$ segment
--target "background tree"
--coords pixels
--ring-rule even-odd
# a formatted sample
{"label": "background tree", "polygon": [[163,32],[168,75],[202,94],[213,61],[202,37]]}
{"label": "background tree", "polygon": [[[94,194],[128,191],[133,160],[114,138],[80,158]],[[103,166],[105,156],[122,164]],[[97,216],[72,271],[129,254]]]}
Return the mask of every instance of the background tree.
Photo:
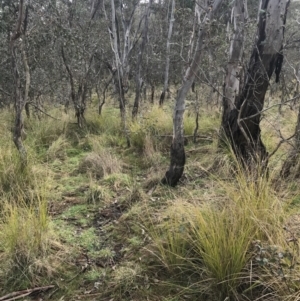
{"label": "background tree", "polygon": [[[26,164],[27,157],[26,150],[23,144],[22,139],[22,135],[24,132],[23,116],[22,115],[28,96],[29,87],[30,83],[30,76],[25,47],[25,35],[27,26],[28,16],[28,6],[25,6],[25,0],[20,0],[18,5],[19,9],[17,17],[16,22],[15,28],[10,38],[10,50],[11,52],[15,91],[14,90],[15,122],[14,129],[13,140],[21,156],[23,164]],[[22,67],[21,56],[23,57],[23,68],[25,69],[26,75],[25,84],[21,82],[21,76],[19,70],[21,64]],[[17,55],[17,51],[19,52]]]}
{"label": "background tree", "polygon": [[167,39],[166,52],[166,63],[165,68],[164,81],[163,90],[160,97],[159,104],[162,105],[163,105],[165,97],[165,93],[168,91],[169,75],[170,55],[171,35],[172,37],[173,25],[175,20],[174,17],[175,4],[175,0],[172,0],[171,3],[171,8],[169,22],[169,26]]}
{"label": "background tree", "polygon": [[141,89],[144,83],[144,79],[141,76],[142,62],[145,49],[148,39],[148,30],[149,24],[148,26],[149,21],[148,21],[152,5],[153,5],[153,0],[150,0],[147,6],[146,5],[144,16],[143,15],[144,21],[144,25],[142,35],[142,40],[140,43],[140,47],[138,53],[137,64],[137,68],[135,78],[136,91],[135,95],[135,99],[132,112],[132,118],[136,118],[138,111],[140,101],[141,93]]}

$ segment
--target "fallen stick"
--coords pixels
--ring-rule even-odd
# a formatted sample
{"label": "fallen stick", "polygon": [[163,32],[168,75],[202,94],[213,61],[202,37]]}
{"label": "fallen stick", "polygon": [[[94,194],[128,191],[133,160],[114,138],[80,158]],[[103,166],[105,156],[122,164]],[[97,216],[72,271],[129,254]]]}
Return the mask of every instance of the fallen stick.
{"label": "fallen stick", "polygon": [[0,301],[11,301],[26,297],[27,296],[35,292],[41,291],[45,291],[51,289],[55,287],[54,285],[50,285],[48,286],[40,287],[36,287],[36,288],[19,291],[10,293],[2,297],[0,297]]}

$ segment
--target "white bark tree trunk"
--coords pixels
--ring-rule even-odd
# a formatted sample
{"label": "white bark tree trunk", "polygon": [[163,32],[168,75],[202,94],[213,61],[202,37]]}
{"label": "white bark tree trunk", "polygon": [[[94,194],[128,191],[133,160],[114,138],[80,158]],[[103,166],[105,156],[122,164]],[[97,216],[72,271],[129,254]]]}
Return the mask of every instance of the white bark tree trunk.
{"label": "white bark tree trunk", "polygon": [[150,13],[150,9],[153,3],[153,0],[150,0],[144,14],[144,26],[142,35],[142,39],[138,55],[137,66],[137,70],[135,78],[136,88],[136,92],[134,104],[132,112],[132,119],[136,118],[138,112],[141,94],[141,88],[143,81],[141,77],[142,61],[145,48],[147,43],[148,37],[148,21]]}
{"label": "white bark tree trunk", "polygon": [[[225,79],[224,88],[222,125],[221,129],[221,134],[222,138],[227,139],[231,136],[231,130],[228,118],[230,116],[230,112],[235,109],[235,105],[240,94],[240,87],[241,81],[243,77],[242,71],[242,61],[244,41],[244,25],[245,17],[243,12],[248,10],[245,6],[245,0],[236,0],[233,9],[233,16],[232,20],[233,26],[233,30],[230,38],[229,57],[227,67],[227,71]],[[222,133],[224,131],[226,133]]]}
{"label": "white bark tree trunk", "polygon": [[[131,30],[135,11],[140,1],[137,1],[134,5],[129,18],[125,18],[125,13],[123,10],[124,5],[121,0],[120,9],[120,14],[121,16],[124,35],[123,39],[124,41],[123,50],[122,52],[121,47],[118,41],[119,32],[117,26],[115,2],[114,0],[111,0],[111,24],[112,28],[111,33],[109,29],[111,43],[111,47],[114,53],[115,64],[116,72],[116,76],[115,81],[119,96],[119,104],[121,116],[121,121],[125,137],[127,141],[127,146],[130,147],[130,141],[126,121],[125,93],[127,92],[128,88],[128,77],[130,68],[129,63],[129,56],[134,44],[135,43],[131,42],[135,40],[138,30],[136,31],[135,36],[132,41],[131,35]],[[105,15],[106,13],[104,9]]]}

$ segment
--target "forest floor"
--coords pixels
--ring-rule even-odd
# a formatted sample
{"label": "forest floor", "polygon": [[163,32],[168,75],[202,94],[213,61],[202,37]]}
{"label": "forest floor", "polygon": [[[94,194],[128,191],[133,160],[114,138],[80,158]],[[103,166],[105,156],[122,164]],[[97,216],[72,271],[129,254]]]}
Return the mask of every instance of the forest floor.
{"label": "forest floor", "polygon": [[[118,110],[111,104],[107,104],[101,117],[96,114],[97,108],[88,108],[85,128],[79,129],[72,115],[65,115],[60,108],[46,110],[55,119],[45,116],[25,120],[26,139],[24,143],[28,153],[27,167],[23,166],[11,140],[12,112],[6,109],[1,112],[0,137],[0,188],[1,210],[0,233],[0,300],[13,300],[22,296],[27,300],[136,300],[173,300],[297,300],[299,296],[300,263],[299,244],[300,207],[299,180],[296,176],[299,167],[288,180],[281,180],[278,174],[291,146],[285,143],[269,160],[269,175],[244,175],[229,149],[218,147],[218,131],[221,117],[219,108],[203,105],[200,114],[197,142],[192,141],[195,122],[194,108],[190,105],[185,116],[185,125],[187,162],[183,178],[175,189],[159,184],[169,165],[169,148],[172,137],[172,110],[168,104],[163,108],[144,106],[136,122],[128,122],[132,147],[127,147],[120,125]],[[279,133],[286,138],[293,133],[298,111],[285,108],[280,115],[276,108],[267,113],[262,122],[263,138],[270,153],[281,140]]]}

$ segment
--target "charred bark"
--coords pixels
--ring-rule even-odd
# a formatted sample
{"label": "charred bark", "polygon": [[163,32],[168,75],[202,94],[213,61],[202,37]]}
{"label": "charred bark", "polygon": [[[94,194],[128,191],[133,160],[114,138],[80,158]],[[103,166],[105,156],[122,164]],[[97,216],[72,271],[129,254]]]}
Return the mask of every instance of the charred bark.
{"label": "charred bark", "polygon": [[175,187],[183,174],[185,162],[186,160],[184,146],[183,141],[178,141],[174,139],[171,146],[170,154],[171,160],[169,169],[166,173],[164,178],[162,180],[162,184],[164,184],[168,185],[172,187]]}
{"label": "charred bark", "polygon": [[231,143],[233,149],[237,157],[244,164],[248,166],[254,161],[266,165],[267,153],[266,148],[261,139],[261,131],[260,126],[261,114],[264,104],[265,95],[268,88],[270,79],[275,70],[278,78],[281,69],[282,59],[282,48],[287,10],[290,0],[275,0],[277,1],[262,0],[259,8],[257,40],[254,46],[248,67],[248,69],[245,73],[244,83],[242,86],[240,94],[235,98],[235,102],[233,106],[226,107],[228,102],[224,104],[224,110],[225,114],[223,116],[222,125],[228,139]]}
{"label": "charred bark", "polygon": [[151,89],[150,102],[151,103],[153,104],[154,103],[155,91],[155,86],[152,82],[151,87]]}

